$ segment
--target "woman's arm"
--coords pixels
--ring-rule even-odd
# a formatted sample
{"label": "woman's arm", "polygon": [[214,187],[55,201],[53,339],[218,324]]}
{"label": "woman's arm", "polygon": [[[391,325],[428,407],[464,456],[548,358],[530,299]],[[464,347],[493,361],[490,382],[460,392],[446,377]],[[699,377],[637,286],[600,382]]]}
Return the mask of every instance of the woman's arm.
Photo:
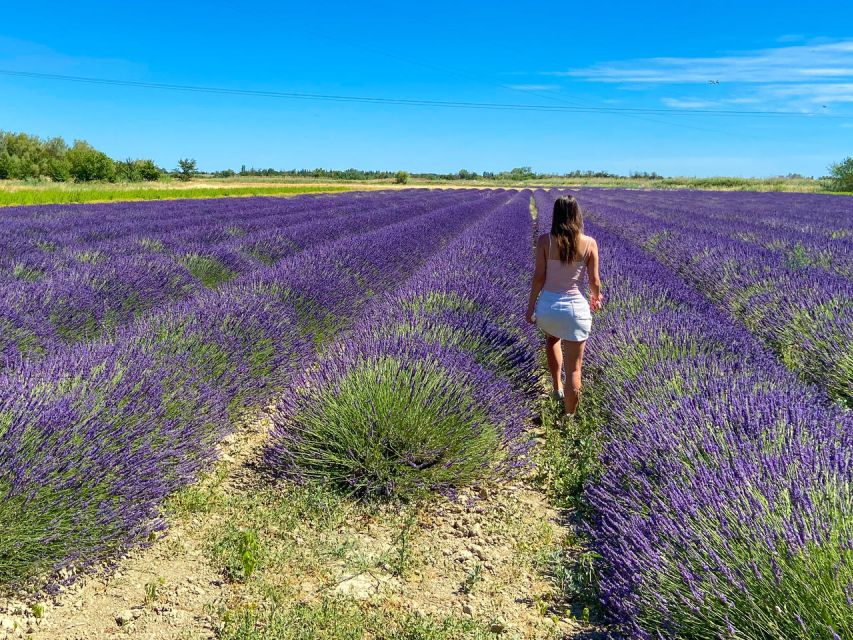
{"label": "woman's arm", "polygon": [[534,321],[533,317],[535,309],[535,305],[539,295],[544,285],[546,276],[547,259],[544,240],[544,236],[538,239],[536,250],[535,266],[531,284],[531,288],[526,315],[527,322],[532,324]]}
{"label": "woman's arm", "polygon": [[593,239],[590,239],[591,245],[587,261],[587,272],[590,291],[590,305],[593,310],[598,310],[601,306],[603,298],[601,292],[601,282],[599,268],[599,254],[597,242]]}

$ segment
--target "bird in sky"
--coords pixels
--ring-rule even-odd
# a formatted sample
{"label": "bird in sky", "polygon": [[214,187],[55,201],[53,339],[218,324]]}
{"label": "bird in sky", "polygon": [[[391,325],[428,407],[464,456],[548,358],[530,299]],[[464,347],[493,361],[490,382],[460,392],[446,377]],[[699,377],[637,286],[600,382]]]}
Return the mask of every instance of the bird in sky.
{"label": "bird in sky", "polygon": [[708,83],[712,85],[719,85],[721,81],[717,80],[709,80]]}

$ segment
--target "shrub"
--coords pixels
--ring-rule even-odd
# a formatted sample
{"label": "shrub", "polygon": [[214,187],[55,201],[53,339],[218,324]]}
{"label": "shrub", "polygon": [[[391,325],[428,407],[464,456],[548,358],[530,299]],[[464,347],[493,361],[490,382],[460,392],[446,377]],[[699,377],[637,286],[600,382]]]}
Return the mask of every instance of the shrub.
{"label": "shrub", "polygon": [[407,171],[398,171],[395,175],[395,183],[400,184],[405,184],[408,182],[410,175]]}
{"label": "shrub", "polygon": [[836,191],[853,192],[853,157],[848,157],[843,160],[830,166],[830,189]]}
{"label": "shrub", "polygon": [[274,412],[276,431],[267,459],[276,469],[295,479],[329,482],[362,497],[413,497],[427,489],[448,489],[477,480],[505,461],[503,453],[520,430],[523,403],[505,382],[476,365],[470,358],[442,347],[398,339],[368,338],[352,338],[352,347],[326,359],[319,369],[308,374],[294,393],[285,397]]}
{"label": "shrub", "polygon": [[115,163],[105,154],[95,149],[86,142],[77,140],[66,155],[69,165],[69,173],[76,181],[81,182],[97,180],[114,181],[116,177],[116,170]]}

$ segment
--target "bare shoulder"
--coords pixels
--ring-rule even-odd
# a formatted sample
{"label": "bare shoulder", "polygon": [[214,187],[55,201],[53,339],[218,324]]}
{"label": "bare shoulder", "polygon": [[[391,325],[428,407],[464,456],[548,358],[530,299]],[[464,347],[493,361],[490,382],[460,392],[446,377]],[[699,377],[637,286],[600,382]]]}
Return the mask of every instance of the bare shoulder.
{"label": "bare shoulder", "polygon": [[589,247],[592,251],[593,250],[597,249],[598,245],[597,246],[597,241],[591,236],[584,234],[584,236],[588,242]]}

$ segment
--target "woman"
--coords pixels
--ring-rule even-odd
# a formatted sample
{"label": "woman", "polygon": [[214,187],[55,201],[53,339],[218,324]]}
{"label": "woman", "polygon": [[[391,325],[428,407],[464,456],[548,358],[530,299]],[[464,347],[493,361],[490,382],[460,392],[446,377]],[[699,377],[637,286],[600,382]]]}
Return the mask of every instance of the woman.
{"label": "woman", "polygon": [[[537,242],[535,268],[526,316],[527,322],[535,323],[546,335],[546,353],[553,384],[555,398],[563,401],[565,416],[573,417],[579,404],[581,389],[581,370],[584,347],[591,329],[591,310],[599,309],[602,302],[598,247],[596,241],[583,233],[583,220],[580,207],[573,195],[559,197],[554,205],[551,232],[539,237]],[[582,295],[579,288],[584,272],[588,275],[590,302]],[[570,385],[568,392],[564,392],[562,379],[563,349],[565,347],[566,378]]]}

